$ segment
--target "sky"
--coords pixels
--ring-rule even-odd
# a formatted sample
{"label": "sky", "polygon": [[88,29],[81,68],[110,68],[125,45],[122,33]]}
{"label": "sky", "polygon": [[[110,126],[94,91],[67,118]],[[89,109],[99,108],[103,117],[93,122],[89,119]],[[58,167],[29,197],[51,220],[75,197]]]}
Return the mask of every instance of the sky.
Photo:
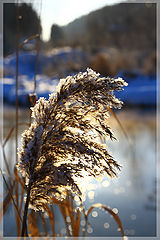
{"label": "sky", "polygon": [[44,41],[48,41],[50,36],[50,33],[52,24],[57,24],[61,26],[65,25],[77,18],[90,12],[103,7],[107,5],[109,5],[121,2],[123,1],[118,0],[36,0],[32,0],[33,6],[36,10],[38,14],[41,18],[42,32],[42,38]]}

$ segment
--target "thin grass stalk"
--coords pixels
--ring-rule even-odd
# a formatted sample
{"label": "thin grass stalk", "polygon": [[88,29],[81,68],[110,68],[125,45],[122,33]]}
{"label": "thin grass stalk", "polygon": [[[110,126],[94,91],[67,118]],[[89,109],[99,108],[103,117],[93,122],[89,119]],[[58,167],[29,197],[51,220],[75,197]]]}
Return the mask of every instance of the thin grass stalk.
{"label": "thin grass stalk", "polygon": [[[19,49],[18,45],[19,39],[19,11],[18,0],[17,0],[16,7],[16,113],[15,117],[16,123],[15,133],[16,149],[16,164],[18,161],[18,157],[17,153],[18,145],[18,69],[19,71],[18,66]],[[19,208],[19,190],[17,181],[15,185],[16,197],[16,203],[18,210]],[[18,219],[17,212],[16,213],[16,219],[18,235],[20,234],[20,224]]]}
{"label": "thin grass stalk", "polygon": [[37,74],[38,62],[39,57],[40,43],[40,35],[37,39],[37,52],[36,57],[35,68],[34,81],[34,91],[32,92],[36,93],[36,78]]}
{"label": "thin grass stalk", "polygon": [[[38,34],[35,35],[37,35],[36,39],[37,37],[36,48],[36,58],[35,65],[34,80],[34,87],[33,94],[30,94],[29,98],[30,100],[30,104],[31,102],[32,106],[34,106],[37,100],[36,89],[36,87],[37,83],[36,85],[37,74],[38,62],[39,58],[40,44],[40,34],[41,30],[40,21],[40,17],[39,15],[38,30]],[[41,3],[40,13],[41,15],[42,4],[42,0],[41,1],[40,5]],[[30,126],[31,124],[31,110],[30,112]]]}
{"label": "thin grass stalk", "polygon": [[[38,33],[39,37],[38,35],[37,40],[36,52],[37,50],[36,58],[35,67],[34,82],[34,93],[36,93],[36,84],[37,70],[39,57],[40,47],[40,36],[41,30],[40,21],[40,17],[39,15],[38,29]],[[42,4],[42,0],[41,0],[40,5],[40,14],[41,16]]]}
{"label": "thin grass stalk", "polygon": [[16,164],[18,161],[17,149],[18,147],[18,65],[19,49],[18,45],[19,39],[19,13],[18,0],[17,0],[16,9],[16,136],[15,134],[16,140]]}
{"label": "thin grass stalk", "polygon": [[[19,210],[19,185],[16,181],[15,193],[17,206]],[[16,211],[16,217],[17,231],[17,235],[20,236],[20,231],[21,233],[20,229],[21,231],[21,226],[19,220],[19,218]]]}

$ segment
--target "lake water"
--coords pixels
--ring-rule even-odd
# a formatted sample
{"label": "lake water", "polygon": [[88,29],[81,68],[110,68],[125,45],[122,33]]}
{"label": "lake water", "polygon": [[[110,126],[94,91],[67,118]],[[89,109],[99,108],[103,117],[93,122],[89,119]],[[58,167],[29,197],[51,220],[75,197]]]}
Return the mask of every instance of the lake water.
{"label": "lake water", "polygon": [[[150,109],[140,110],[142,109],[125,109],[117,112],[117,115],[129,137],[129,142],[125,137],[120,127],[113,117],[109,121],[111,126],[118,141],[107,141],[106,144],[109,151],[122,167],[121,171],[119,173],[119,178],[115,179],[109,179],[106,177],[98,181],[94,180],[85,184],[86,192],[86,199],[84,203],[86,210],[94,203],[101,203],[111,207],[114,211],[118,213],[125,231],[125,235],[130,236],[135,236],[152,237],[156,235],[156,124],[155,111]],[[112,236],[120,236],[120,232],[117,225],[112,217],[101,210],[95,209],[88,219],[91,225],[88,229],[87,236],[99,236],[103,237]],[[16,236],[16,228],[15,213],[12,205],[10,205],[4,217],[4,236]],[[15,137],[14,133],[5,146],[5,152],[11,173],[13,170],[15,159]],[[13,109],[4,109],[4,136],[7,136],[11,128],[15,123],[14,119],[15,114]],[[65,235],[64,223],[58,208],[54,208],[56,232]],[[28,111],[21,110],[19,113],[19,122],[29,122],[29,115]],[[19,141],[21,133],[26,127],[25,125],[21,125],[19,129]],[[81,227],[83,228],[84,222],[82,218],[81,223]],[[51,233],[51,230],[48,224],[48,232]]]}

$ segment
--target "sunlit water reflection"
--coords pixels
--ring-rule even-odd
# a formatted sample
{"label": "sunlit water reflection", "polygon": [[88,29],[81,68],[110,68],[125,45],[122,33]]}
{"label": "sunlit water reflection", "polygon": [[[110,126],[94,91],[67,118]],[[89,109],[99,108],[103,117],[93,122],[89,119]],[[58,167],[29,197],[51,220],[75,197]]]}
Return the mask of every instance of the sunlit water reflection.
{"label": "sunlit water reflection", "polygon": [[[81,184],[85,186],[85,206],[87,210],[93,203],[101,203],[111,207],[115,213],[118,213],[127,236],[156,236],[156,135],[155,112],[151,110],[147,111],[141,110],[121,110],[117,115],[124,127],[129,137],[130,141],[127,140],[119,126],[115,120],[111,118],[110,123],[118,141],[106,141],[106,144],[109,151],[122,167],[122,168],[117,179],[110,179],[106,177],[102,179],[92,181],[87,183],[86,180]],[[90,225],[87,230],[87,236],[120,236],[120,230],[112,217],[107,213],[98,209],[94,209],[89,218]],[[4,236],[16,236],[16,224],[13,206],[10,206],[5,215],[4,220]],[[15,155],[15,135],[6,143],[5,151],[11,172],[13,171]],[[56,232],[65,237],[66,232],[62,217],[57,207],[54,209],[55,215]],[[6,110],[4,118],[4,135],[7,136],[11,127],[14,125],[14,115],[12,111]],[[29,121],[28,112],[20,111],[20,122],[25,122]],[[22,131],[26,126],[21,125],[19,131],[19,139]],[[83,229],[85,223],[83,217],[81,220],[81,229]],[[50,225],[48,225],[48,231],[51,235]],[[78,198],[75,197],[75,202],[76,200],[78,205]]]}

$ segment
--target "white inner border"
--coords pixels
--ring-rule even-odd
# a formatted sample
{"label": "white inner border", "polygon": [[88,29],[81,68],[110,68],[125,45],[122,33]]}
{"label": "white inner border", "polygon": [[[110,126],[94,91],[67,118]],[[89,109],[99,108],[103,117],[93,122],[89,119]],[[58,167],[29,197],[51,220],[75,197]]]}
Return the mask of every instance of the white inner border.
{"label": "white inner border", "polygon": [[[159,155],[160,151],[159,149],[160,145],[160,130],[159,126],[160,116],[160,91],[159,80],[160,74],[158,70],[160,66],[159,51],[160,53],[160,45],[159,40],[160,40],[159,36],[160,32],[159,25],[160,27],[160,1],[158,0],[129,0],[125,2],[128,3],[156,3],[156,7],[157,28],[156,35],[157,33],[157,50],[156,48],[157,54],[157,112],[156,110],[157,116],[157,122],[156,120],[157,126],[157,140],[156,149],[157,153],[156,154],[157,166],[156,170],[157,174],[156,178],[157,180],[157,223],[156,221],[157,227],[157,232],[156,237],[127,237],[128,240],[160,240],[160,153]],[[3,3],[13,3],[16,1],[12,0],[1,0],[0,3],[0,59],[3,59]],[[3,137],[3,102],[2,98],[3,94],[3,90],[4,89],[0,88],[0,144],[2,143]],[[92,239],[96,240],[100,239],[103,240],[120,240],[123,238],[121,237],[85,237],[86,240],[92,240]],[[15,237],[8,237],[4,238],[3,235],[3,221],[4,220],[0,221],[0,238],[3,237],[3,239],[19,239],[21,238]],[[0,203],[2,202],[3,190],[3,182],[1,174],[0,175]],[[56,239],[61,240],[66,239],[83,240],[85,239],[81,237],[77,238],[78,237],[72,238],[56,237]],[[0,69],[0,78],[1,84],[3,81],[3,69]],[[3,158],[2,153],[2,149],[0,146],[0,156],[2,160]],[[3,170],[3,162],[2,164],[0,160],[0,166]],[[40,239],[53,239],[51,238],[44,237]]]}

